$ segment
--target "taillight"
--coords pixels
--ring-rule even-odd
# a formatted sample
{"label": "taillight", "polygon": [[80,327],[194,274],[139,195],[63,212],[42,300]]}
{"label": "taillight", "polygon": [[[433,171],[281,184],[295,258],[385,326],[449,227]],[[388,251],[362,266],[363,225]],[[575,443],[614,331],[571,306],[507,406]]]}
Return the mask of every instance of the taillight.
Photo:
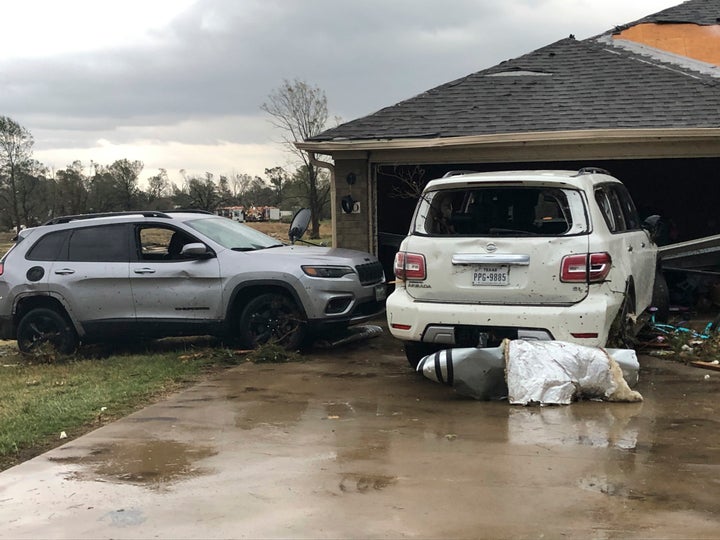
{"label": "taillight", "polygon": [[0,276],[3,275],[4,268],[4,264],[1,260],[0,262]]}
{"label": "taillight", "polygon": [[424,256],[420,254],[404,252],[398,252],[395,257],[394,264],[394,273],[397,279],[404,280],[424,280],[426,277],[426,266]]}
{"label": "taillight", "polygon": [[563,282],[586,282],[591,283],[603,281],[609,273],[611,268],[611,257],[609,253],[605,252],[599,252],[597,253],[569,255],[562,258],[560,280]]}

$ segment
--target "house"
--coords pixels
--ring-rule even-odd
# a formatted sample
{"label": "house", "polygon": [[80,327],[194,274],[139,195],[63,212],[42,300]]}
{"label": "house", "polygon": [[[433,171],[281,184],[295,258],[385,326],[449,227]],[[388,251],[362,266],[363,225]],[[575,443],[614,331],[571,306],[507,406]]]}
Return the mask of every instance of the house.
{"label": "house", "polygon": [[442,85],[370,115],[345,123],[296,145],[333,171],[333,216],[335,245],[377,252],[391,276],[392,258],[402,235],[406,233],[419,190],[428,181],[450,170],[575,169],[590,165],[604,168],[625,182],[644,215],[658,213],[673,221],[673,240],[685,240],[720,232],[720,78],[720,0],[692,0],[588,39],[565,38],[527,54]]}

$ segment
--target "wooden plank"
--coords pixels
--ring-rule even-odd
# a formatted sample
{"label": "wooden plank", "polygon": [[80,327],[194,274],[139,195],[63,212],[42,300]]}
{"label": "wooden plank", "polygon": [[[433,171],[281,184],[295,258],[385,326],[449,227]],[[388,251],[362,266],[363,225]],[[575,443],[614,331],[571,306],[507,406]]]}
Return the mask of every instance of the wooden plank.
{"label": "wooden plank", "polygon": [[693,361],[689,363],[695,367],[706,369],[714,370],[716,371],[720,371],[720,364],[711,362],[699,361]]}

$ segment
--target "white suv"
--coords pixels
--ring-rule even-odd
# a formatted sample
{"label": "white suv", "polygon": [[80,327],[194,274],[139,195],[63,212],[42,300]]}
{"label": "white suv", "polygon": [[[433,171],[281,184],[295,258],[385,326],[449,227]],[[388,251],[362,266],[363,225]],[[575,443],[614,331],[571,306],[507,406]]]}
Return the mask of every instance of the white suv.
{"label": "white suv", "polygon": [[609,338],[626,344],[636,327],[637,316],[653,304],[666,305],[666,287],[659,272],[655,303],[653,299],[657,264],[657,248],[650,230],[643,225],[625,186],[602,169],[588,168],[577,171],[524,171],[481,173],[452,173],[428,183],[417,205],[408,236],[404,239],[395,258],[396,287],[386,303],[390,333],[405,342],[405,352],[412,366],[423,356],[441,348],[494,346],[504,338],[553,339],[593,346],[605,346]]}

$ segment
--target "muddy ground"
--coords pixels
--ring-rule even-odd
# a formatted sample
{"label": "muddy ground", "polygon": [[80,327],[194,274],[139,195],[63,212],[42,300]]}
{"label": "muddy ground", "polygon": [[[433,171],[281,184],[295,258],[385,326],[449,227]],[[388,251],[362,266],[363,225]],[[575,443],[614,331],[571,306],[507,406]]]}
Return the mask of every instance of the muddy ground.
{"label": "muddy ground", "polygon": [[263,365],[245,364],[30,461],[0,474],[0,538],[603,538],[717,538],[720,527],[720,425],[717,406],[720,374],[642,355],[640,385],[645,401],[639,404],[584,402],[562,407],[513,407],[504,402],[478,402],[459,397],[453,390],[416,375],[408,367],[399,344],[385,333],[382,337],[336,350],[311,352],[302,363]]}

